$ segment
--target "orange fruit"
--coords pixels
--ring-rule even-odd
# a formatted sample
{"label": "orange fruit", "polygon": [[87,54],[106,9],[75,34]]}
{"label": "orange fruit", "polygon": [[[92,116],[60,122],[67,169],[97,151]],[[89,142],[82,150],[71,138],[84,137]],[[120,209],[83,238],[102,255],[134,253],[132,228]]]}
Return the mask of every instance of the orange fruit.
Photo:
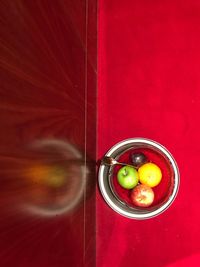
{"label": "orange fruit", "polygon": [[162,177],[162,173],[161,170],[156,164],[152,163],[145,163],[138,169],[139,179],[140,183],[144,184],[150,187],[154,187],[158,185],[161,181]]}

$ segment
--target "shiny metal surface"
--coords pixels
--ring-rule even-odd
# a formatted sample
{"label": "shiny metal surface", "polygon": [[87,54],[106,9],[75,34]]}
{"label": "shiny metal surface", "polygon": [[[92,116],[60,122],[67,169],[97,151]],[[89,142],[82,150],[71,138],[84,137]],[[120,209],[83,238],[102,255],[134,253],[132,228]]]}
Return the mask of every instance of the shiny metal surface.
{"label": "shiny metal surface", "polygon": [[168,150],[160,144],[154,141],[148,139],[142,138],[131,138],[133,139],[128,139],[118,143],[111,148],[105,155],[111,157],[118,159],[120,155],[126,151],[131,148],[146,147],[153,149],[164,156],[168,161],[171,166],[174,173],[173,184],[173,189],[168,199],[160,206],[154,208],[142,210],[142,209],[130,207],[127,205],[117,197],[112,188],[110,179],[112,175],[112,167],[101,164],[98,177],[99,181],[99,185],[102,195],[107,203],[113,210],[122,215],[131,219],[146,219],[151,218],[158,215],[166,210],[172,203],[177,195],[180,181],[179,171],[175,160]]}
{"label": "shiny metal surface", "polygon": [[135,167],[132,165],[128,164],[120,162],[119,162],[115,159],[109,156],[106,156],[101,160],[101,164],[109,166],[117,165],[128,166]]}

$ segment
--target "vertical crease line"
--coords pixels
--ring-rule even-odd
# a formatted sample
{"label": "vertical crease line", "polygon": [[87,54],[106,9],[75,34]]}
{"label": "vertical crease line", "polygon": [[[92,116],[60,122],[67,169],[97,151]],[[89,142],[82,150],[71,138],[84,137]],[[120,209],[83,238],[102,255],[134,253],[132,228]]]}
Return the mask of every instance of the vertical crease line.
{"label": "vertical crease line", "polygon": [[[88,87],[87,80],[87,75],[88,61],[87,63],[88,57],[88,39],[87,41],[88,35],[87,37],[88,31],[88,0],[86,0],[85,15],[85,135],[84,158],[85,172],[84,179],[87,179],[87,172],[86,174],[87,166],[87,105],[88,91],[87,85]],[[85,266],[86,256],[86,192],[87,182],[86,180],[84,191],[84,230],[84,234],[83,255],[84,266]]]}

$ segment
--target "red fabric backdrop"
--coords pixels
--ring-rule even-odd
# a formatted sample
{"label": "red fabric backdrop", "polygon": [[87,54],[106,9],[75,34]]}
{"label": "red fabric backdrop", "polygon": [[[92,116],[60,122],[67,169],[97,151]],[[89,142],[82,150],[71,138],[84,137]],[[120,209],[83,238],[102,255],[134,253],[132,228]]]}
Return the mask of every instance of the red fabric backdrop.
{"label": "red fabric backdrop", "polygon": [[98,157],[101,158],[106,151],[117,142],[130,137],[144,137],[156,140],[168,148],[177,160],[181,175],[181,185],[177,198],[171,207],[163,214],[155,218],[143,221],[139,221],[127,219],[117,214],[108,207],[97,189],[97,267],[126,267],[133,266],[137,267],[154,266],[159,267],[200,266],[200,210],[199,206],[200,198],[200,176],[199,172],[200,154],[200,144],[199,140],[200,132],[199,120],[200,112],[200,1],[190,0],[147,1],[143,0],[99,0],[99,48],[98,57],[99,61],[98,104]]}

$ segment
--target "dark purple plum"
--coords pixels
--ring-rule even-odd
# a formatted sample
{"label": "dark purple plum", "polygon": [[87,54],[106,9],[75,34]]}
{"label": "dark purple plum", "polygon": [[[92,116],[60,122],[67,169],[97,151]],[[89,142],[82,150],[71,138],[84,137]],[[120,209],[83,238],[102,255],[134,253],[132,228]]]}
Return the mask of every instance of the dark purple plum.
{"label": "dark purple plum", "polygon": [[132,164],[136,167],[139,167],[148,161],[147,157],[142,153],[132,153],[131,156],[131,160]]}

